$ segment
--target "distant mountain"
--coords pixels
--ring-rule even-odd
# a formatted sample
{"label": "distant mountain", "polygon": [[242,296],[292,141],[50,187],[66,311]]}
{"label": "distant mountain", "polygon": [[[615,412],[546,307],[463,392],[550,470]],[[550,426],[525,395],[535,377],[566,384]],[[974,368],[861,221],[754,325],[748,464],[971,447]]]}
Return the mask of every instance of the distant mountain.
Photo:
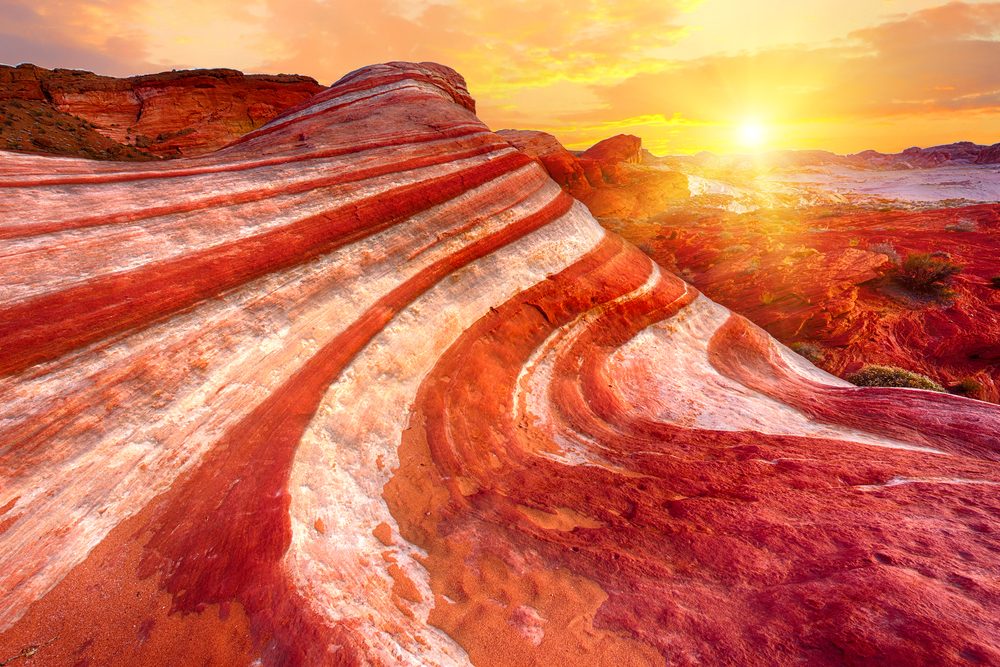
{"label": "distant mountain", "polygon": [[965,141],[925,148],[911,147],[899,153],[888,154],[870,150],[848,155],[838,155],[829,151],[815,150],[779,150],[756,155],[739,154],[733,155],[719,155],[709,152],[701,152],[694,155],[657,157],[647,154],[646,161],[678,167],[692,165],[704,168],[733,168],[763,164],[770,167],[785,168],[832,165],[842,165],[861,169],[884,170],[897,170],[920,169],[952,165],[979,165],[1000,164],[1000,143],[985,145]]}
{"label": "distant mountain", "polygon": [[870,150],[846,157],[850,161],[864,167],[884,169],[916,169],[943,166],[951,164],[1000,164],[1000,143],[987,146],[965,141],[925,148],[912,147],[896,154],[885,154]]}

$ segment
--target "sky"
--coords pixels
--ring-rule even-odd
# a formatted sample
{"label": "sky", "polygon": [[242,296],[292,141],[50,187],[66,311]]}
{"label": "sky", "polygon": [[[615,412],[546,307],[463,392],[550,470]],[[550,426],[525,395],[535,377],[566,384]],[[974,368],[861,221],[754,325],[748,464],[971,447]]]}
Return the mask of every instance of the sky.
{"label": "sky", "polygon": [[482,119],[493,129],[514,128],[549,131],[576,150],[617,133],[637,134],[654,154],[820,148],[844,154],[869,149],[888,152],[955,141],[1000,142],[1000,2],[942,2],[938,0],[527,0],[313,0],[0,0],[0,63],[75,68],[116,76],[198,67],[228,67],[250,72],[307,74],[328,85],[358,66],[393,60],[436,61],[457,69],[466,79]]}

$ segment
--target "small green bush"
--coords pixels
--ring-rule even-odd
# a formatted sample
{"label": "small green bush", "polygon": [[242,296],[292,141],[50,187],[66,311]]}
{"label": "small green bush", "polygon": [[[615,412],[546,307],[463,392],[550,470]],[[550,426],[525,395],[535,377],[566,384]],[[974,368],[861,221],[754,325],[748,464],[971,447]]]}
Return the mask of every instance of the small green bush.
{"label": "small green bush", "polygon": [[869,246],[869,251],[880,254],[886,255],[893,264],[897,266],[901,264],[901,260],[900,256],[892,244],[883,242],[885,243],[877,243]]}
{"label": "small green bush", "polygon": [[872,387],[896,387],[921,389],[940,392],[945,392],[945,388],[927,376],[900,368],[891,366],[871,365],[866,365],[862,369],[846,378],[851,383],[859,386]]}
{"label": "small green bush", "polygon": [[977,226],[975,220],[966,219],[962,219],[945,226],[946,231],[963,232],[972,232],[977,230]]}
{"label": "small green bush", "polygon": [[818,363],[824,359],[825,355],[822,347],[816,343],[805,341],[795,341],[789,347],[796,353],[814,363]]}
{"label": "small green bush", "polygon": [[959,381],[956,385],[951,388],[952,393],[973,398],[979,398],[983,391],[983,386],[977,379],[970,377],[966,377]]}
{"label": "small green bush", "polygon": [[914,253],[907,256],[896,273],[896,280],[904,287],[915,292],[931,294],[936,293],[942,294],[946,293],[952,277],[963,270],[961,266],[950,262],[947,258],[928,253]]}

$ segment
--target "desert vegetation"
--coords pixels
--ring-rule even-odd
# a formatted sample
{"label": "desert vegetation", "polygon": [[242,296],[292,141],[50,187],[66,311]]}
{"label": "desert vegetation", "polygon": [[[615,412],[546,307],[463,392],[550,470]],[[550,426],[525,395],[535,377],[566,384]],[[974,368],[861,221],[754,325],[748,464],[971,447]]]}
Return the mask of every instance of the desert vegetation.
{"label": "desert vegetation", "polygon": [[945,256],[933,253],[911,253],[903,260],[894,274],[895,282],[909,291],[924,295],[947,297],[953,295],[950,285],[953,277],[962,271],[962,266],[952,262]]}
{"label": "desert vegetation", "polygon": [[945,228],[947,231],[962,232],[972,232],[978,230],[975,221],[968,219],[961,219],[953,223],[946,225]]}
{"label": "desert vegetation", "polygon": [[972,377],[966,377],[950,388],[951,393],[971,398],[980,399],[982,396],[984,388],[982,383]]}
{"label": "desert vegetation", "polygon": [[814,363],[821,362],[825,356],[822,346],[816,343],[808,341],[795,341],[789,347],[796,353]]}
{"label": "desert vegetation", "polygon": [[927,376],[895,366],[867,365],[857,372],[847,376],[846,379],[853,384],[866,387],[889,387],[921,389],[939,392],[945,392],[944,387]]}
{"label": "desert vegetation", "polygon": [[869,251],[887,256],[894,265],[900,265],[902,260],[895,248],[891,243],[881,242],[883,243],[876,243],[869,246]]}

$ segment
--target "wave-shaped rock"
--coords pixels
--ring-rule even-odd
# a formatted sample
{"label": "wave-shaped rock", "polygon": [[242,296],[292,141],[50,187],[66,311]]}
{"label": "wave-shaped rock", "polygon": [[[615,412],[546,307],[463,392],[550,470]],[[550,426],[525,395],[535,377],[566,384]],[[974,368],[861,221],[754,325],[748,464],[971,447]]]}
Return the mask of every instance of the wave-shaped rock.
{"label": "wave-shaped rock", "polygon": [[[847,377],[869,364],[890,365],[926,374],[950,389],[985,401],[1000,402],[1000,325],[998,291],[991,278],[1000,275],[1000,262],[995,239],[1000,227],[1000,204],[982,204],[955,208],[877,210],[861,207],[789,207],[740,215],[716,209],[677,208],[648,223],[625,220],[605,223],[662,263],[703,289],[709,297],[745,316],[785,343],[809,345],[815,363],[831,373]],[[940,294],[906,290],[896,278],[906,257],[933,253],[962,269]]]}
{"label": "wave-shaped rock", "polygon": [[533,161],[480,123],[461,77],[441,65],[393,63],[358,70],[304,104],[211,156],[163,163],[102,163],[5,153],[0,160],[0,272],[0,656],[26,656],[45,664],[743,664],[947,664],[1000,661],[997,540],[1000,409],[972,400],[914,390],[856,388],[819,371],[602,228]]}

